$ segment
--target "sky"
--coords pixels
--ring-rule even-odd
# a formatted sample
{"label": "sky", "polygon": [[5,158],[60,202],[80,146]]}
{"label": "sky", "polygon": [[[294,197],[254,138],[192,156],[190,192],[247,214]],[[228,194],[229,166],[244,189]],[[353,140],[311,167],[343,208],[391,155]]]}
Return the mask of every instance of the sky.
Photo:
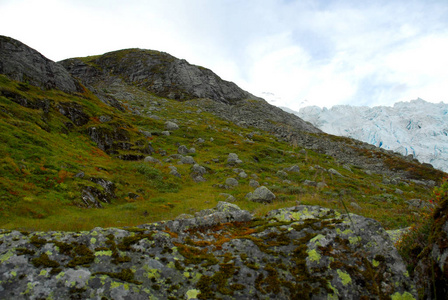
{"label": "sky", "polygon": [[56,61],[68,58],[95,55],[127,48],[137,48],[163,51],[194,64],[209,68],[225,80],[232,81],[244,89],[278,106],[285,106],[295,110],[307,104],[330,108],[335,105],[392,105],[396,102],[421,98],[430,102],[448,102],[448,0],[393,0],[375,1],[343,0],[339,1],[323,0],[81,0],[0,0],[0,34],[17,39],[40,52],[49,59]]}

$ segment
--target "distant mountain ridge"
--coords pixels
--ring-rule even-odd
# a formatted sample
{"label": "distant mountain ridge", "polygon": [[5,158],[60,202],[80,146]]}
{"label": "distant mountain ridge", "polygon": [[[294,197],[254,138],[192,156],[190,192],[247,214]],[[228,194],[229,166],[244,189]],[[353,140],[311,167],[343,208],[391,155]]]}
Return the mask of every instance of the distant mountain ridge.
{"label": "distant mountain ridge", "polygon": [[363,141],[387,150],[392,150],[406,156],[410,155],[422,162],[431,164],[435,167],[444,171],[448,171],[448,104],[442,103],[431,103],[419,98],[408,102],[398,102],[393,107],[379,106],[371,108],[342,105],[335,106],[330,109],[313,106],[303,108],[295,114],[309,122],[325,132],[331,134],[348,137]]}

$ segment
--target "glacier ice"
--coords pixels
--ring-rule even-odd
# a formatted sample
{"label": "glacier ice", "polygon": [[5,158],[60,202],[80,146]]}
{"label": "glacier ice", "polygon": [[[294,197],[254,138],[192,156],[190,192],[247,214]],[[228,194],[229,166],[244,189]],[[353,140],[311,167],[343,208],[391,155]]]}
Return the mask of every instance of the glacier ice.
{"label": "glacier ice", "polygon": [[419,98],[408,102],[398,102],[391,107],[385,106],[370,107],[360,106],[337,105],[330,109],[313,106],[301,108],[296,114],[303,119],[310,122],[323,131],[330,134],[349,137],[369,143],[379,147],[406,155],[412,155],[421,162],[430,163],[436,168],[448,172],[448,104],[442,103],[431,103]]}

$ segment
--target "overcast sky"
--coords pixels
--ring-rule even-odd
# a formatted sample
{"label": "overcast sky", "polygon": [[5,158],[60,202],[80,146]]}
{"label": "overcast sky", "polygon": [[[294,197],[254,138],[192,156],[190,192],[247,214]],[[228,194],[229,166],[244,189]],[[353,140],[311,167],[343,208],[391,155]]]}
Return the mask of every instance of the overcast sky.
{"label": "overcast sky", "polygon": [[164,51],[195,64],[209,68],[226,80],[232,81],[247,91],[270,100],[273,104],[298,110],[302,102],[327,108],[339,104],[364,105],[391,105],[398,101],[408,101],[419,97],[431,102],[448,102],[448,0],[433,1],[429,0],[339,1],[317,0],[109,0],[0,0],[0,34],[18,39],[54,61],[72,57],[88,56],[126,48],[140,48]]}

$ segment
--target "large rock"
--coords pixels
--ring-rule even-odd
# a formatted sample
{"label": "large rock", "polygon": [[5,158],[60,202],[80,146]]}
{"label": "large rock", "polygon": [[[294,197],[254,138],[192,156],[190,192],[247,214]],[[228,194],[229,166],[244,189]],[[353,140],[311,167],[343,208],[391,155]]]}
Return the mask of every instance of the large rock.
{"label": "large rock", "polygon": [[251,201],[265,203],[271,203],[276,197],[267,187],[263,186],[256,188],[255,190],[251,195],[249,199]]}
{"label": "large rock", "polygon": [[0,36],[0,74],[4,74],[14,80],[24,82],[46,89],[58,89],[67,92],[78,92],[82,91],[78,83],[63,66],[48,59],[38,52],[17,40],[4,36]]}
{"label": "large rock", "polygon": [[220,202],[216,208],[207,210],[197,216],[185,215],[175,220],[143,225],[130,229],[96,228],[87,232],[24,232],[0,230],[0,299],[7,299],[230,299],[415,299],[415,290],[402,261],[384,229],[376,221],[351,214],[352,223],[347,217],[332,210],[314,206],[301,206],[273,211],[264,218],[255,219],[246,211],[233,204]]}

